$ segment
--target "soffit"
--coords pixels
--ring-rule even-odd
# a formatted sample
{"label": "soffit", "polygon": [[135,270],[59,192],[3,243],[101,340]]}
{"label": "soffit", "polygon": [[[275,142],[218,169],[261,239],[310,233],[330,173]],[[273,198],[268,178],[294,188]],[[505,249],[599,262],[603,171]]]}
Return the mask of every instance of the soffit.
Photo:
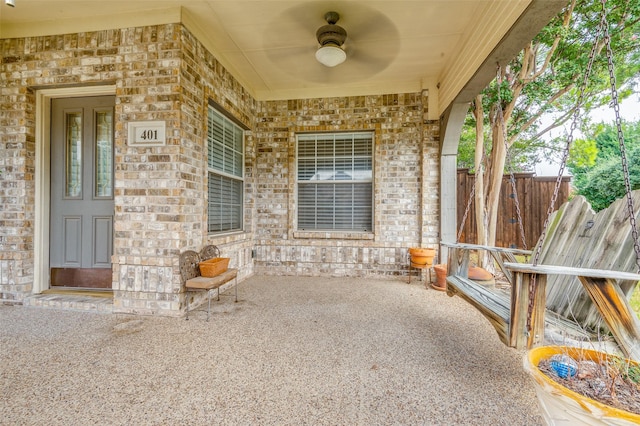
{"label": "soffit", "polygon": [[[322,1],[308,0],[299,1],[133,0],[94,1],[90,0],[16,0],[15,9],[0,4],[0,38],[24,37],[176,22],[183,22],[257,100],[266,100],[411,92],[430,90],[430,118],[436,118],[455,97],[533,0]],[[347,53],[346,62],[334,68],[327,68],[316,61],[314,55],[317,45],[315,34],[317,28],[324,24],[323,15],[332,9],[341,14],[339,25],[346,29],[348,37],[344,47]]]}

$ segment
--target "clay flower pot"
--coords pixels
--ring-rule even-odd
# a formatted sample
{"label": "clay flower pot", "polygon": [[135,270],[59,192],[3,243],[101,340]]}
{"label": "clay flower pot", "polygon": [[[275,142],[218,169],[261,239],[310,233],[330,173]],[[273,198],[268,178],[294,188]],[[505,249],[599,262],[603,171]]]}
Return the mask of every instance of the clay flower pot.
{"label": "clay flower pot", "polygon": [[[473,266],[469,266],[468,271],[468,278],[481,284],[488,285],[495,284],[495,280],[493,274],[480,267]],[[439,264],[433,266],[436,276],[436,281],[431,285],[433,289],[441,291],[446,291],[447,288],[446,279],[448,271],[447,264]]]}
{"label": "clay flower pot", "polygon": [[436,253],[435,249],[431,248],[409,248],[410,260],[412,264],[423,267],[426,266],[431,266]]}
{"label": "clay flower pot", "polygon": [[447,264],[437,264],[439,265],[434,265],[434,269],[436,274],[436,281],[431,286],[436,290],[443,291],[447,290],[446,289]]}

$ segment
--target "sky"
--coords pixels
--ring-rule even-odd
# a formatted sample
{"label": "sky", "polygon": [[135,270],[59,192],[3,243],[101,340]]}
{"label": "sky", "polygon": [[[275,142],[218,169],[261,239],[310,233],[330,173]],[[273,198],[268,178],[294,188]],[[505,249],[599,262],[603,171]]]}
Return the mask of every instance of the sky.
{"label": "sky", "polygon": [[[636,121],[640,120],[640,92],[637,91],[620,103],[620,114],[622,119],[628,121]],[[590,115],[593,122],[598,123],[598,122],[613,123],[615,122],[615,117],[613,108],[606,106],[593,111]],[[559,163],[548,163],[546,162],[536,165],[535,170],[537,176],[557,176],[559,169]],[[555,135],[557,135],[565,131],[561,129],[557,129]],[[565,170],[565,176],[570,174]]]}

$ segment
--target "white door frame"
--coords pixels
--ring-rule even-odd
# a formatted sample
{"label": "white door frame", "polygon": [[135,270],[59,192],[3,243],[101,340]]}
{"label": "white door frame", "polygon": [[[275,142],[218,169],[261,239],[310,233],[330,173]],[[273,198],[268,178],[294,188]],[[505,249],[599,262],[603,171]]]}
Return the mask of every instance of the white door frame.
{"label": "white door frame", "polygon": [[115,84],[106,86],[94,86],[36,90],[35,145],[35,213],[34,236],[34,280],[32,293],[36,294],[50,288],[49,238],[50,202],[50,151],[51,99],[56,98],[110,95],[115,95],[116,91]]}

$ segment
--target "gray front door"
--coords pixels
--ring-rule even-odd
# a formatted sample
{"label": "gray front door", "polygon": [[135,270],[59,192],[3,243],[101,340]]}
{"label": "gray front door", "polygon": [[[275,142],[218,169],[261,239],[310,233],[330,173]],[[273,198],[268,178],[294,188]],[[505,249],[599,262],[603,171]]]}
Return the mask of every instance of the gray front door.
{"label": "gray front door", "polygon": [[111,288],[111,259],[113,242],[114,188],[113,146],[115,97],[110,96],[52,99],[51,136],[51,185],[50,252],[51,286],[99,288]]}

